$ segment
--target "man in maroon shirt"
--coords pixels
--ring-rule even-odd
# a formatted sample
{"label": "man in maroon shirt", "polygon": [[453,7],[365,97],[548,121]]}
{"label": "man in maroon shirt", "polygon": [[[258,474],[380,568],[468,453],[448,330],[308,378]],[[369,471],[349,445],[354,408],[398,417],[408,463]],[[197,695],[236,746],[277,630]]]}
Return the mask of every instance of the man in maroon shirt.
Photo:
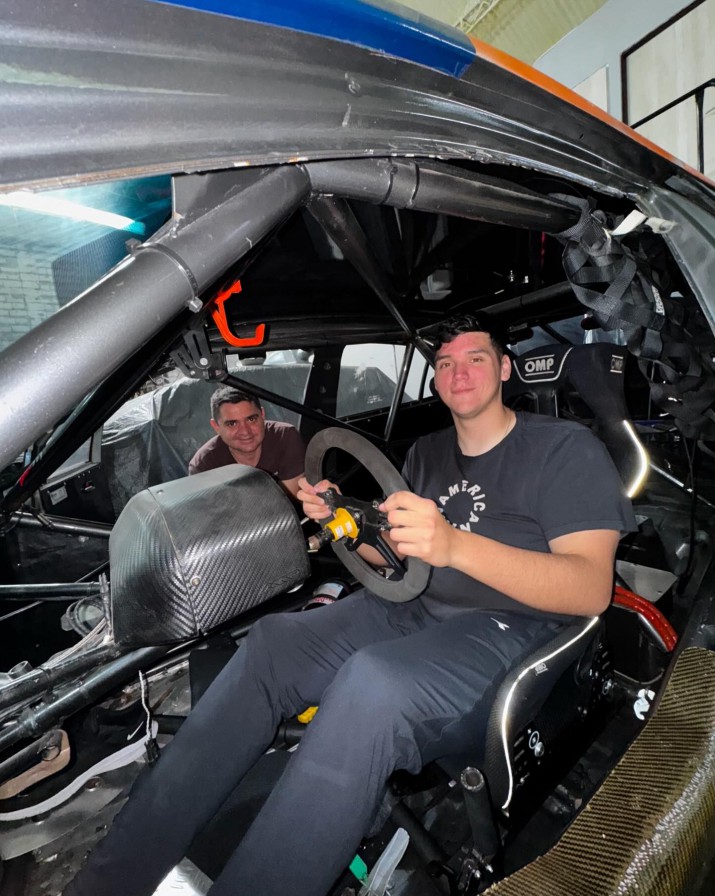
{"label": "man in maroon shirt", "polygon": [[298,481],[304,474],[305,446],[296,428],[290,424],[265,419],[265,412],[257,398],[231,387],[222,386],[211,397],[211,425],[217,435],[204,444],[194,455],[189,464],[189,475],[235,463],[256,467],[276,477],[293,497],[297,495]]}

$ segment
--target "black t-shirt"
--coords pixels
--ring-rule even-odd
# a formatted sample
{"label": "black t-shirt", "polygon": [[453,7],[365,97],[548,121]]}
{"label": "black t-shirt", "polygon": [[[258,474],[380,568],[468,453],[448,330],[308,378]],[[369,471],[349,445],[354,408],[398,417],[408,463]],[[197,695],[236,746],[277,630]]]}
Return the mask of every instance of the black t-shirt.
{"label": "black t-shirt", "polygon": [[[420,438],[409,451],[402,474],[413,492],[434,501],[452,526],[486,536],[505,544],[534,551],[549,552],[549,540],[570,533],[594,529],[630,531],[636,528],[632,509],[614,465],[603,444],[585,427],[568,421],[520,412],[513,429],[494,449],[475,457],[464,456],[459,448],[454,427]],[[567,618],[530,608],[452,568],[434,568],[422,598],[430,611],[442,617],[469,608],[506,609],[540,617]]]}
{"label": "black t-shirt", "polygon": [[[278,421],[266,420],[264,440],[261,446],[261,452],[257,468],[269,473],[282,481],[292,479],[304,473],[305,446],[297,429],[291,424]],[[217,435],[204,444],[191,459],[188,470],[189,475],[237,463],[226,444]]]}

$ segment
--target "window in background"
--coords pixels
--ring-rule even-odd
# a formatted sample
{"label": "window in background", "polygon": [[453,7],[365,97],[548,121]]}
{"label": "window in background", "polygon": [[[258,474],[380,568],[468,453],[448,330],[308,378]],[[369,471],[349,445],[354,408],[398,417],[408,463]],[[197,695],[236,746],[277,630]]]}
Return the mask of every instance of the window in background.
{"label": "window in background", "polygon": [[[405,354],[405,346],[370,343],[348,346],[343,350],[338,390],[337,413],[339,417],[387,408],[391,405]],[[417,400],[420,396],[420,388],[426,363],[420,354],[415,352],[412,359],[402,402]]]}
{"label": "window in background", "polygon": [[715,177],[715,91],[712,86],[715,79],[715,63],[712,49],[715,44],[715,0],[702,0],[693,4],[625,52],[622,57],[622,77],[624,96],[624,120],[641,133],[680,159],[711,177]]}

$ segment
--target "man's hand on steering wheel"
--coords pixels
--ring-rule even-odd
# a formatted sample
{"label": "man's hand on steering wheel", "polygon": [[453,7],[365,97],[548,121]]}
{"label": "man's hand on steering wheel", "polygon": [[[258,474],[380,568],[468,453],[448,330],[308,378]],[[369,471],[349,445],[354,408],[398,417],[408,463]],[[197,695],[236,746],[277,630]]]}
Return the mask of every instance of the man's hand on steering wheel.
{"label": "man's hand on steering wheel", "polygon": [[386,513],[391,526],[390,535],[392,541],[402,556],[420,558],[432,566],[443,567],[450,565],[451,548],[454,540],[454,530],[442,515],[435,502],[404,490],[393,493],[378,508]]}
{"label": "man's hand on steering wheel", "polygon": [[323,498],[319,495],[332,487],[338,494],[341,494],[340,488],[336,485],[325,478],[312,486],[308,481],[306,477],[299,478],[297,497],[302,503],[305,516],[317,522],[321,522],[331,516],[331,512]]}
{"label": "man's hand on steering wheel", "polygon": [[[402,557],[385,531],[389,526],[386,514],[378,509],[378,500],[369,501],[342,496],[336,489],[335,501],[320,499],[317,492],[334,484],[324,479],[323,463],[327,453],[334,449],[342,450],[362,464],[375,480],[383,495],[391,495],[406,490],[406,483],[400,474],[376,446],[357,433],[343,428],[334,427],[319,431],[311,440],[306,451],[305,474],[298,496],[302,500],[306,515],[319,522],[333,518],[323,526],[323,533],[328,527],[333,550],[346,567],[359,582],[375,594],[393,602],[411,601],[424,591],[429,582],[430,566],[418,556]],[[387,574],[374,568],[379,565],[387,568]],[[317,547],[324,539],[320,536]]]}
{"label": "man's hand on steering wheel", "polygon": [[[342,494],[339,487],[335,483],[325,479],[312,486],[304,477],[299,480],[298,498],[302,501],[305,516],[319,523],[331,516],[331,512],[321,494],[331,488],[338,494]],[[366,561],[376,567],[385,566],[387,562],[377,549],[367,544],[362,544],[357,549],[357,553]],[[382,537],[386,538],[392,550],[396,552],[401,560],[403,556],[388,533],[384,533]]]}

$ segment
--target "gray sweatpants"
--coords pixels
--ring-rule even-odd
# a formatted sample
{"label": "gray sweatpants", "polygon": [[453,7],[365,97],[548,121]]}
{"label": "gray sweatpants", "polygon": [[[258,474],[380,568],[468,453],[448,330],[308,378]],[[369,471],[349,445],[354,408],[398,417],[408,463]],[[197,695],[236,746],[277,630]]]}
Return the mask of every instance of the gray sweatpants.
{"label": "gray sweatpants", "polygon": [[482,745],[486,719],[498,685],[513,665],[555,634],[560,624],[502,612],[469,610],[441,622],[416,601],[393,605],[362,590],[333,605],[309,612],[272,615],[261,619],[197,705],[154,767],[142,773],[108,834],[67,889],[64,896],[148,896],[186,852],[193,838],[209,821],[274,738],[278,723],[317,703],[320,707],[276,787],[211,889],[210,896],[323,896],[350,860],[378,810],[389,775],[398,768],[416,773],[427,761]]}

